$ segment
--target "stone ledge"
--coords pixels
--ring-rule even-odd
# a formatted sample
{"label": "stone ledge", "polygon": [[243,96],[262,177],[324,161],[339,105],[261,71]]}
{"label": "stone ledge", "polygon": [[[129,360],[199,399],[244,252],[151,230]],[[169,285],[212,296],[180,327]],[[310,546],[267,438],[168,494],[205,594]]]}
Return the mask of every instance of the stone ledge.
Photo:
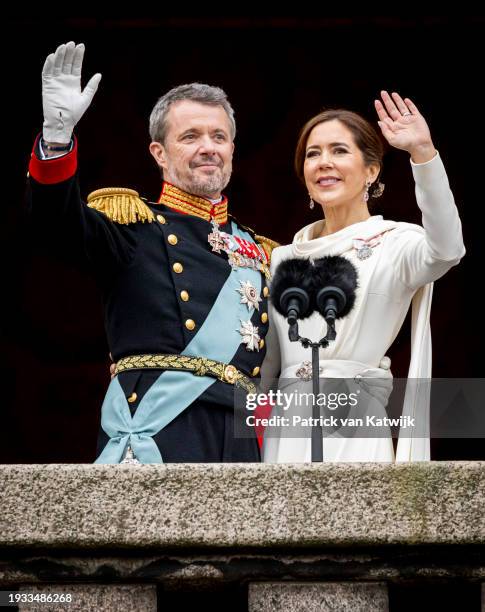
{"label": "stone ledge", "polygon": [[0,585],[47,583],[85,583],[100,582],[123,583],[149,583],[162,585],[166,590],[191,589],[225,590],[252,582],[271,581],[324,581],[367,582],[384,581],[389,584],[407,584],[413,581],[440,583],[456,580],[473,583],[485,581],[485,546],[469,546],[404,547],[390,546],[353,550],[348,548],[326,549],[321,551],[294,549],[292,554],[276,549],[258,553],[236,553],[226,550],[222,551],[190,553],[185,550],[139,554],[134,549],[119,552],[118,556],[107,556],[95,551],[82,551],[75,555],[62,550],[39,551],[35,550],[0,551]]}
{"label": "stone ledge", "polygon": [[263,465],[259,464],[178,464],[131,466],[82,464],[0,465],[0,546],[12,548],[27,547],[85,549],[108,548],[224,548],[294,548],[448,544],[483,544],[485,540],[485,462],[432,462],[407,464],[356,463]]}

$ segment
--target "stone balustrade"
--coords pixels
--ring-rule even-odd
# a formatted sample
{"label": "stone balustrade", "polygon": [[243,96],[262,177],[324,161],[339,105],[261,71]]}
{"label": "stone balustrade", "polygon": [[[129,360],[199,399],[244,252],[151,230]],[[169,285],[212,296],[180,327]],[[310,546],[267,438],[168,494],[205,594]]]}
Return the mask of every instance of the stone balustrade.
{"label": "stone balustrade", "polygon": [[[469,584],[478,590],[485,581],[485,462],[431,462],[408,464],[345,463],[261,465],[257,464],[77,465],[0,465],[0,589],[28,596],[33,593],[57,598],[70,593],[72,601],[61,603],[21,602],[18,610],[107,610],[154,611],[165,602],[188,599],[225,602],[223,609],[258,612],[343,610],[379,612],[389,609],[389,589],[424,584]],[[476,611],[480,610],[480,595],[476,598]]]}

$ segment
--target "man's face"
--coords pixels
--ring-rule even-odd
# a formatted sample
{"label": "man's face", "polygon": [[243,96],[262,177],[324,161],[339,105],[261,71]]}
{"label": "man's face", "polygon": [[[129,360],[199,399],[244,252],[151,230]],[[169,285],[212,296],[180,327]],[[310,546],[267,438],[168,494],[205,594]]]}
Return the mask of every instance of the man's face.
{"label": "man's face", "polygon": [[232,172],[232,160],[234,145],[231,135],[230,122],[227,114],[222,106],[212,106],[188,100],[172,103],[167,116],[167,130],[164,144],[151,142],[150,151],[163,171],[164,180],[191,194],[213,199],[220,197],[222,191],[228,183]]}

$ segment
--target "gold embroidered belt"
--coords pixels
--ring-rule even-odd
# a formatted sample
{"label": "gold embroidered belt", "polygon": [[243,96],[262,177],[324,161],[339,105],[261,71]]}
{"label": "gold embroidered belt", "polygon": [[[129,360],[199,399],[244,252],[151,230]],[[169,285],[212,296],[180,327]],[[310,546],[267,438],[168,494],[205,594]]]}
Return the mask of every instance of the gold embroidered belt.
{"label": "gold embroidered belt", "polygon": [[237,385],[250,393],[256,393],[256,386],[249,378],[232,365],[225,364],[221,362],[206,358],[181,355],[167,354],[141,354],[122,358],[116,364],[115,371],[115,375],[127,370],[144,369],[159,369],[191,372],[193,374],[197,376],[210,376],[228,384]]}

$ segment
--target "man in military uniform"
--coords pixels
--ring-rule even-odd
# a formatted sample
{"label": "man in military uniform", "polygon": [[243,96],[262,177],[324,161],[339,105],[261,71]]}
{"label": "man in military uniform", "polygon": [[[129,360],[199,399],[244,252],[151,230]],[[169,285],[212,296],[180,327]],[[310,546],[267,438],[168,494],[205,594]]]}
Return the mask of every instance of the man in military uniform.
{"label": "man in military uniform", "polygon": [[158,202],[150,202],[131,189],[109,188],[95,191],[82,202],[77,175],[77,142],[72,131],[91,102],[102,76],[96,73],[81,92],[80,83],[84,46],[69,42],[47,57],[43,71],[43,132],[35,142],[30,164],[28,196],[34,219],[53,239],[69,236],[65,248],[84,256],[92,266],[101,286],[105,310],[105,327],[116,370],[103,403],[96,463],[225,462],[261,460],[256,437],[245,439],[234,435],[234,385],[253,391],[265,353],[264,338],[268,329],[268,268],[272,243],[239,224],[228,213],[228,199],[221,194],[231,176],[235,129],[233,110],[222,89],[193,83],[172,89],[157,102],[150,117],[151,152],[165,177]]}

